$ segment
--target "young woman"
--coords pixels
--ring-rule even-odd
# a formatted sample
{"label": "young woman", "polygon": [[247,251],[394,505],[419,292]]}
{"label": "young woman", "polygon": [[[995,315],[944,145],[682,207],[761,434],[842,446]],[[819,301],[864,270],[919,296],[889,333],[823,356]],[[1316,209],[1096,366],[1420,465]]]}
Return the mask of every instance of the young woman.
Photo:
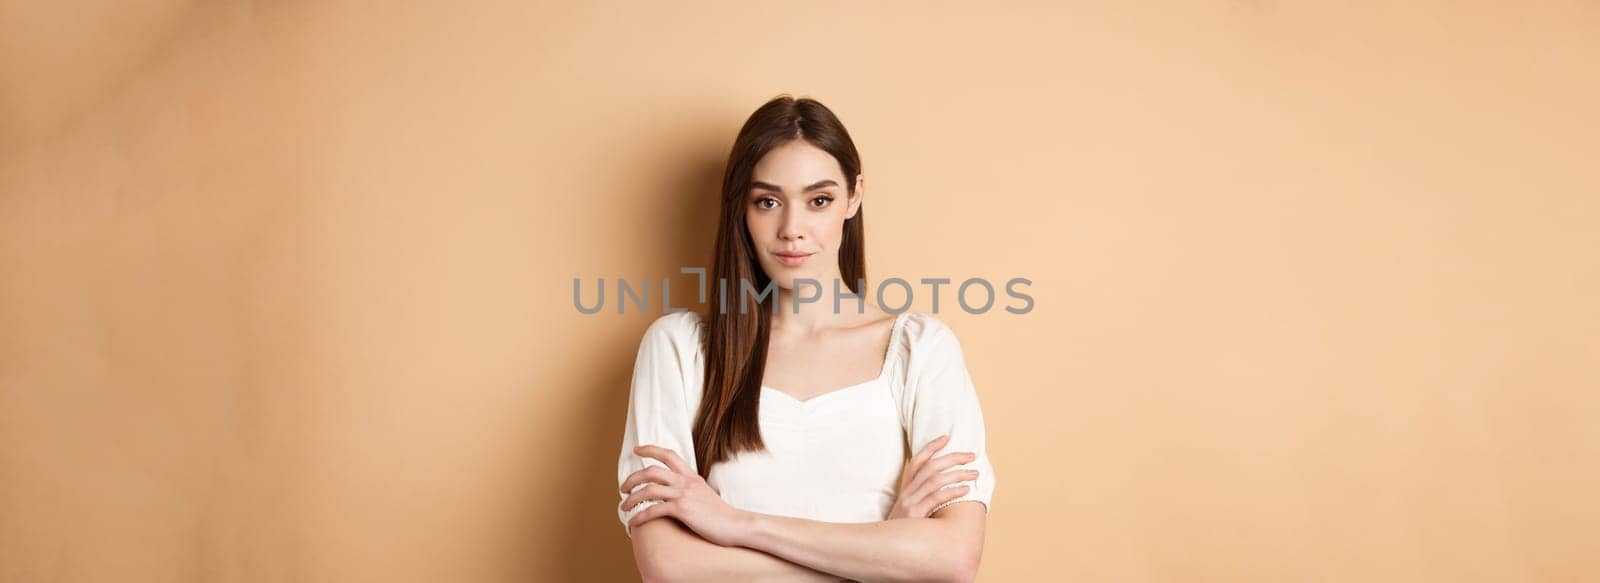
{"label": "young woman", "polygon": [[[724,176],[720,222],[707,287],[713,298],[704,315],[691,311],[665,315],[649,326],[638,350],[618,471],[621,519],[631,539],[638,568],[646,581],[971,581],[978,567],[995,475],[986,453],[983,418],[958,342],[950,328],[928,313],[888,313],[866,301],[862,203],[866,192],[859,157],[847,131],[831,111],[814,100],[779,96],[754,112],[737,135]],[[776,293],[757,301],[770,284]]]}

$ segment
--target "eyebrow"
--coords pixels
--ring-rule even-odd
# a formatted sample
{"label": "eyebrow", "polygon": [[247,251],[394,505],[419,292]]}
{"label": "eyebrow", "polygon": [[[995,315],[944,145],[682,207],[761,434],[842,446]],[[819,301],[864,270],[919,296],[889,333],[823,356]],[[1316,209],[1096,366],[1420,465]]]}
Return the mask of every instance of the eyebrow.
{"label": "eyebrow", "polygon": [[[808,192],[831,186],[836,187],[839,185],[834,180],[828,179],[824,179],[805,187],[801,192]],[[752,181],[751,186],[752,189],[762,189],[782,193],[783,189],[775,185],[759,181]]]}

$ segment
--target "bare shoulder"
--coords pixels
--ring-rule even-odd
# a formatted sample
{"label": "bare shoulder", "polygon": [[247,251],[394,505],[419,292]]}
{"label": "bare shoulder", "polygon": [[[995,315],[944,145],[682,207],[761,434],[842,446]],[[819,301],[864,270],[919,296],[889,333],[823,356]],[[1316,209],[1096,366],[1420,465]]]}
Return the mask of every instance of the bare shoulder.
{"label": "bare shoulder", "polygon": [[869,301],[863,306],[861,314],[852,314],[853,317],[848,327],[853,328],[875,330],[889,328],[902,312],[889,312]]}

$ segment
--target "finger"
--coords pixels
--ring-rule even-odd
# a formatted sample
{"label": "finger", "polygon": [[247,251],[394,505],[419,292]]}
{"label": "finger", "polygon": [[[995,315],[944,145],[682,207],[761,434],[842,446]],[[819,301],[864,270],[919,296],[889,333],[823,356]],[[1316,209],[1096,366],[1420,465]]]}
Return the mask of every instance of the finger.
{"label": "finger", "polygon": [[976,455],[970,452],[953,452],[930,460],[921,470],[918,476],[914,477],[909,486],[909,490],[915,490],[930,479],[949,468],[958,465],[975,461]]}
{"label": "finger", "polygon": [[649,500],[669,501],[681,497],[681,490],[652,483],[631,494],[619,505],[622,510],[630,510],[640,503]]}
{"label": "finger", "polygon": [[931,440],[908,461],[903,471],[900,482],[902,489],[916,478],[922,470],[922,466],[948,441],[948,434]]}
{"label": "finger", "polygon": [[941,491],[947,486],[961,482],[977,480],[978,470],[949,470],[941,473],[929,479],[918,488],[909,491],[912,500],[918,500],[932,495]]}
{"label": "finger", "polygon": [[641,483],[652,482],[676,487],[681,486],[682,478],[672,471],[660,466],[651,465],[643,469],[635,472],[628,477],[618,489],[623,493],[629,493]]}
{"label": "finger", "polygon": [[907,466],[919,465],[925,462],[944,445],[948,442],[948,435],[943,435],[932,440],[925,445],[911,460]]}
{"label": "finger", "polygon": [[929,504],[926,506],[927,510],[921,513],[921,516],[926,517],[932,513],[934,509],[938,508],[945,503],[958,498],[966,494],[971,489],[969,485],[964,485],[944,489],[937,492],[928,499]]}
{"label": "finger", "polygon": [[673,472],[687,476],[697,474],[674,450],[652,445],[635,447],[635,453],[641,456],[656,459],[664,464]]}
{"label": "finger", "polygon": [[674,511],[673,504],[669,502],[662,502],[664,503],[654,505],[640,512],[632,517],[629,522],[629,528],[635,528],[639,525],[654,519],[671,515]]}

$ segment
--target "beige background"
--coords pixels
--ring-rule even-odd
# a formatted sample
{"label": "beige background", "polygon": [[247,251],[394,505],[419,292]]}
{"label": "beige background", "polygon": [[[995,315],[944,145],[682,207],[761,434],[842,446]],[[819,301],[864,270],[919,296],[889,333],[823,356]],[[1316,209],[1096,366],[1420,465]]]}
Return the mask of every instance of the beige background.
{"label": "beige background", "polygon": [[1332,4],[1262,0],[1032,7],[928,3],[708,4],[143,2],[4,2],[0,25],[0,581],[432,581],[633,580],[628,542],[615,518],[615,463],[634,348],[652,314],[580,316],[571,303],[571,278],[660,278],[706,261],[721,163],[743,117],[779,91],[818,97],[839,112],[860,145],[869,182],[869,269],[874,276],[1033,278],[1031,315],[940,313],[962,336],[987,416],[998,481],[981,581],[1572,581],[1600,579],[1600,252],[1600,178],[1600,6],[1593,2]]}

